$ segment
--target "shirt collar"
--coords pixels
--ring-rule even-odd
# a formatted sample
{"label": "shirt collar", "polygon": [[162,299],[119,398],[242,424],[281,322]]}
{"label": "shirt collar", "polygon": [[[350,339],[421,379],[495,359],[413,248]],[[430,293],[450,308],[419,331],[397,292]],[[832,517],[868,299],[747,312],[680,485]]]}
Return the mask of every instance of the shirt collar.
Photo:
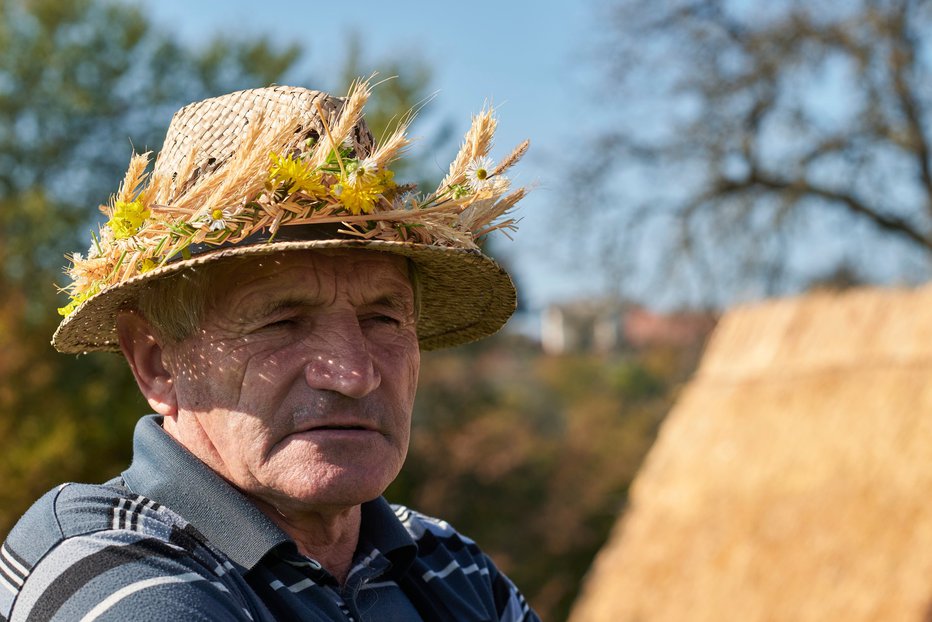
{"label": "shirt collar", "polygon": [[379,550],[391,563],[390,575],[398,576],[406,571],[413,562],[417,555],[417,545],[392,508],[384,498],[380,497],[362,505],[360,538],[356,553],[362,553],[365,547]]}
{"label": "shirt collar", "polygon": [[[284,543],[294,546],[289,536],[276,525],[243,495],[167,434],[161,427],[162,416],[150,415],[139,419],[134,434],[134,449],[132,464],[123,474],[123,479],[133,492],[152,499],[176,512],[195,527],[213,545],[242,567],[250,570],[272,549]],[[417,546],[388,503],[380,497],[362,505],[360,542],[357,551],[366,546],[377,549],[392,562],[392,573],[406,569],[416,556]]]}
{"label": "shirt collar", "polygon": [[190,523],[215,546],[238,564],[248,569],[252,569],[268,551],[282,543],[291,541],[289,537],[244,496],[168,435],[161,427],[162,417],[151,415],[139,419],[134,434],[134,449],[132,464],[123,474],[124,480],[133,492],[150,498],[179,514]]}

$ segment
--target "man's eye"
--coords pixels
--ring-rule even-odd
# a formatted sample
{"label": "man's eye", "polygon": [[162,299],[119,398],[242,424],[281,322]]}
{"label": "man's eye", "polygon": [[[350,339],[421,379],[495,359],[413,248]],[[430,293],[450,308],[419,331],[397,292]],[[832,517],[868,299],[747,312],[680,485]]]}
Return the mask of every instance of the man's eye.
{"label": "man's eye", "polygon": [[289,328],[293,327],[297,322],[291,318],[281,319],[266,323],[262,328],[265,330],[269,330]]}
{"label": "man's eye", "polygon": [[397,317],[381,314],[373,314],[368,316],[363,317],[361,321],[372,325],[381,325],[398,326],[402,323]]}

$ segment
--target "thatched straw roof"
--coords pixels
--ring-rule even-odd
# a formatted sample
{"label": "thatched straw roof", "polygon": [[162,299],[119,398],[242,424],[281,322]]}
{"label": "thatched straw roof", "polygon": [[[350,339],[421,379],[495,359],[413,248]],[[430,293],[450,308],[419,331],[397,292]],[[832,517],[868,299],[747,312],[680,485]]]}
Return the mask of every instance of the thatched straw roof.
{"label": "thatched straw roof", "polygon": [[712,337],[699,370],[664,423],[658,439],[633,486],[628,509],[596,561],[571,618],[572,622],[833,621],[932,621],[932,287],[908,291],[857,290],[842,294],[825,293],[738,309],[725,315]]}

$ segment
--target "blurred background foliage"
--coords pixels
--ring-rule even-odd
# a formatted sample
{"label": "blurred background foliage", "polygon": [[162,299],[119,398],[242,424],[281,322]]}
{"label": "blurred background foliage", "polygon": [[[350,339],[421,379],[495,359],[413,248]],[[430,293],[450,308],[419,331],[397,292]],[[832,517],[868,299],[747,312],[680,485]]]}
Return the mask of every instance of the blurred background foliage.
{"label": "blurred background foliage", "polygon": [[446,519],[478,542],[517,583],[544,620],[563,620],[591,563],[621,511],[630,483],[676,394],[698,360],[699,347],[660,347],[614,355],[570,354],[558,356],[543,355],[538,344],[514,335],[500,335],[456,350],[424,353],[412,441],[407,465],[386,496]]}
{"label": "blurred background foliage", "polygon": [[[64,297],[55,292],[66,253],[83,249],[100,216],[96,209],[118,185],[132,150],[156,150],[172,113],[186,103],[217,94],[277,82],[304,52],[300,47],[262,39],[247,41],[218,39],[193,50],[155,27],[136,8],[97,0],[0,0],[0,289],[0,482],[0,533],[5,533],[34,499],[61,481],[102,481],[125,469],[131,456],[131,438],[136,419],[148,411],[121,357],[101,354],[76,357],[57,354],[49,344]],[[588,355],[544,356],[535,342],[505,334],[470,347],[425,355],[411,450],[406,470],[388,493],[390,499],[445,518],[479,542],[516,581],[546,620],[564,618],[585,572],[623,504],[628,485],[678,387],[691,370],[698,355],[694,348],[632,351],[606,356]],[[399,75],[378,89],[368,117],[377,134],[402,113],[427,101],[431,68],[389,59],[369,68],[356,41],[347,46],[344,80],[379,69],[383,75]],[[408,179],[438,174],[414,159],[407,164]],[[440,122],[427,144],[438,145],[450,140],[448,126]]]}

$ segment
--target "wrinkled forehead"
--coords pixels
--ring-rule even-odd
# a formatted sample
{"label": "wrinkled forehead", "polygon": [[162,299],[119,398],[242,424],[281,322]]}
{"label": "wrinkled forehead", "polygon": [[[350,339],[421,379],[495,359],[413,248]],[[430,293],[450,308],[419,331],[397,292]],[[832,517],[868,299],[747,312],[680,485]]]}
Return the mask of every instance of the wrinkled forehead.
{"label": "wrinkled forehead", "polygon": [[404,257],[390,253],[361,249],[327,249],[323,250],[300,250],[248,257],[218,265],[211,276],[211,296],[215,303],[242,294],[246,291],[259,291],[271,293],[283,290],[293,291],[298,290],[328,292],[344,291],[365,293],[371,295],[413,295],[415,288],[415,271],[413,263]]}

